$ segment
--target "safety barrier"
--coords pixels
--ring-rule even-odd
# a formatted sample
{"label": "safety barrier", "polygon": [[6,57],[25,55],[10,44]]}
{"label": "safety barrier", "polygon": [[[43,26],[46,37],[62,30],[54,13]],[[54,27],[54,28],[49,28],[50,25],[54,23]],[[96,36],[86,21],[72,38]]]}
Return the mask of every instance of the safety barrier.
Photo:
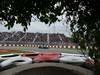
{"label": "safety barrier", "polygon": [[39,46],[43,47],[54,48],[71,48],[75,49],[76,48],[80,49],[80,46],[78,46],[72,45],[74,46],[67,45],[69,46],[63,45],[40,45],[28,44],[0,44],[0,48],[1,47],[5,46],[4,47],[10,46],[9,47],[13,46],[12,47],[18,46],[16,47],[41,47]]}
{"label": "safety barrier", "polygon": [[87,69],[77,66],[67,64],[55,63],[38,63],[34,64],[29,64],[20,66],[10,69],[4,71],[0,73],[0,75],[93,75],[95,74],[91,71]]}

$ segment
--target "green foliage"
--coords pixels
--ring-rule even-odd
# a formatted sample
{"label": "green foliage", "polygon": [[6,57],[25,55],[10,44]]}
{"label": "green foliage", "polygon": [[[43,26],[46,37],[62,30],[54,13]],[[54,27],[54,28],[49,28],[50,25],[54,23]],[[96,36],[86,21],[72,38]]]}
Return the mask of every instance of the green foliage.
{"label": "green foliage", "polygon": [[100,66],[97,66],[96,68],[95,75],[100,75]]}

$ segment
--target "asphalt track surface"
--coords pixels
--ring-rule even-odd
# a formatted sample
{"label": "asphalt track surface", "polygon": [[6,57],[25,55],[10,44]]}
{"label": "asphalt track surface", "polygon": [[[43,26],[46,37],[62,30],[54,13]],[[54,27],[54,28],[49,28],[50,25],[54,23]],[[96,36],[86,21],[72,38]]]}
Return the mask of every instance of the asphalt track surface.
{"label": "asphalt track surface", "polygon": [[44,52],[59,52],[66,53],[79,54],[83,54],[83,53],[87,54],[87,53],[80,50],[74,49],[76,50],[72,49],[73,50],[69,49],[58,49],[54,48],[46,49],[35,48],[29,47],[0,47],[0,49],[9,49],[20,50],[31,51]]}

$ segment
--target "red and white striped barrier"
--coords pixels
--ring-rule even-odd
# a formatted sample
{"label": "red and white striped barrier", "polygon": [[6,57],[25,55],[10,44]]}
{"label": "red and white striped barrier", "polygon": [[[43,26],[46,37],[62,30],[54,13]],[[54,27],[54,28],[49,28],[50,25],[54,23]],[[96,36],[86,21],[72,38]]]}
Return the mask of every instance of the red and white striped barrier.
{"label": "red and white striped barrier", "polygon": [[75,49],[76,48],[80,49],[80,46],[76,46],[72,45],[74,46],[69,46],[63,45],[65,46],[61,45],[39,45],[27,44],[0,44],[0,47],[4,47],[2,46],[6,47],[7,46],[12,47],[10,46],[16,47],[14,46],[21,47],[41,47],[39,46],[43,47],[54,48],[71,48]]}

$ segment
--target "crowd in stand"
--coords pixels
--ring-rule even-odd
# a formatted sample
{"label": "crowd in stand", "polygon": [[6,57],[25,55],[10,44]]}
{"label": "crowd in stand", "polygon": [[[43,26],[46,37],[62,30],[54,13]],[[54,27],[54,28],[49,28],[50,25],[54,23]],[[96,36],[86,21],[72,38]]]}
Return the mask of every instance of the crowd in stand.
{"label": "crowd in stand", "polygon": [[71,39],[67,37],[63,34],[54,34],[40,33],[32,33],[26,32],[22,32],[18,31],[20,32],[0,32],[0,42],[4,42],[4,41],[8,42],[6,41],[10,42],[8,41],[13,42],[27,42],[36,43],[36,42],[40,43],[38,42],[43,43],[51,43],[53,44],[58,43],[56,44],[60,43],[64,43],[62,44],[69,42],[69,39]]}

